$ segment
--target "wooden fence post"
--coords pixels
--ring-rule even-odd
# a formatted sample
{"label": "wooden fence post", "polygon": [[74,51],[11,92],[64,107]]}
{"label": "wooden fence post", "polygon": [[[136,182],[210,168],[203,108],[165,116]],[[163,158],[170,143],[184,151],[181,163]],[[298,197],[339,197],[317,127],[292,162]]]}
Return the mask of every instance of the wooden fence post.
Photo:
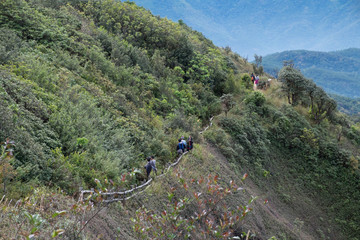
{"label": "wooden fence post", "polygon": [[83,200],[83,194],[82,190],[83,192],[83,187],[80,186],[79,189],[80,196],[79,194],[79,200],[77,201],[82,202]]}

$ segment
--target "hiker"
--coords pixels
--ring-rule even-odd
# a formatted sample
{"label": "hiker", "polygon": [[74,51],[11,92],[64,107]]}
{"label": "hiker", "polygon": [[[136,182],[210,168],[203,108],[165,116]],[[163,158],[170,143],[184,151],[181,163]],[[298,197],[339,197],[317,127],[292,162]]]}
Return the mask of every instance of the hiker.
{"label": "hiker", "polygon": [[254,85],[255,78],[254,73],[251,73],[251,80]]}
{"label": "hiker", "polygon": [[184,144],[183,144],[181,139],[179,139],[178,142],[179,142],[177,146],[177,152],[179,155],[183,153],[184,151]]}
{"label": "hiker", "polygon": [[144,167],[146,170],[147,175],[147,179],[149,180],[150,172],[151,174],[152,167],[150,163],[151,158],[149,157],[146,158],[148,162]]}
{"label": "hiker", "polygon": [[189,134],[188,140],[187,151],[191,151],[189,150],[193,149],[193,140],[191,136]]}
{"label": "hiker", "polygon": [[184,146],[184,152],[187,148],[187,143],[185,139],[184,140],[184,136],[182,136],[181,139]]}
{"label": "hiker", "polygon": [[257,89],[259,82],[259,76],[257,76],[255,77],[254,86],[254,90],[258,90]]}
{"label": "hiker", "polygon": [[156,175],[157,175],[156,162],[155,158],[153,157],[155,156],[151,156],[150,164]]}

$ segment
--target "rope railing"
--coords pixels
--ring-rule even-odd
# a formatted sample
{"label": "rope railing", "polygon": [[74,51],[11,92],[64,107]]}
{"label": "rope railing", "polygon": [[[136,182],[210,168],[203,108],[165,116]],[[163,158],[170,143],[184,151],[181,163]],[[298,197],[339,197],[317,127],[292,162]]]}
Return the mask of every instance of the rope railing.
{"label": "rope railing", "polygon": [[208,128],[212,126],[212,121],[214,117],[211,117],[209,121],[210,121],[209,127],[208,125],[203,131],[200,132],[200,134],[201,134],[207,130],[208,130]]}
{"label": "rope railing", "polygon": [[[115,192],[105,192],[99,191],[98,194],[103,197],[103,201],[101,202],[108,203],[109,203],[121,201],[128,200],[136,196],[146,190],[146,188],[150,186],[150,184],[153,180],[153,178],[151,178],[143,184],[138,186],[135,185],[135,187],[128,190]],[[172,168],[179,164],[183,156],[187,154],[189,152],[184,152],[177,158],[176,162],[173,163],[168,166],[163,173],[156,177],[159,178],[165,176],[166,173]],[[95,189],[88,190],[84,190],[81,188],[79,189],[80,193],[79,200],[77,201],[82,202],[84,199],[84,195],[87,194],[91,194],[91,195],[95,193]],[[209,129],[212,125],[212,121],[214,117],[211,117],[209,121],[210,121],[210,124],[202,131],[199,133],[202,134]],[[135,192],[138,190],[141,190],[142,188],[142,191]],[[126,196],[130,194],[132,195],[128,196]]]}

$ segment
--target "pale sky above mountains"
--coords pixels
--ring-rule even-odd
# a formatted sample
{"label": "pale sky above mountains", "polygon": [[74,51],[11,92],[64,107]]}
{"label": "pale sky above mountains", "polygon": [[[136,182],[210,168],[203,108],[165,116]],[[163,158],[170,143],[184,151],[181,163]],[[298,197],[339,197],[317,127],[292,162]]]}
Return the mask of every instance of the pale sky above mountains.
{"label": "pale sky above mountains", "polygon": [[276,52],[301,49],[319,51],[327,51],[340,50],[352,47],[360,48],[360,0],[132,0],[137,4],[149,10],[155,15],[168,18],[174,21],[181,19],[192,28],[202,33],[220,47],[230,46],[232,50],[251,60],[255,54],[264,56]]}

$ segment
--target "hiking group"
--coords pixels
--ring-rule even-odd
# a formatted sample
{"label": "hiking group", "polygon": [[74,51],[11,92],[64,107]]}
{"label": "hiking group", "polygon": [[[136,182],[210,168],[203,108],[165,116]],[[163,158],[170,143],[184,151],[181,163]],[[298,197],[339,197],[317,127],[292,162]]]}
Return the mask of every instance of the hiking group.
{"label": "hiking group", "polygon": [[[177,148],[177,150],[178,156],[186,151],[190,151],[192,148],[193,150],[193,140],[191,136],[189,136],[187,142],[184,138],[184,136],[182,136],[178,141]],[[152,157],[146,157],[147,163],[144,167],[146,169],[147,179],[149,179],[150,174],[153,169],[156,175],[157,175],[156,161],[153,155]]]}
{"label": "hiking group", "polygon": [[[259,81],[260,79],[258,75],[256,77],[253,72],[251,75],[251,80],[253,84],[253,89],[256,90],[258,89]],[[271,84],[272,79],[270,78],[269,78],[262,87],[263,90],[265,90],[269,88]]]}
{"label": "hiking group", "polygon": [[251,76],[251,80],[254,85],[254,90],[258,90],[257,89],[259,82],[259,76],[257,75],[256,77],[252,72]]}
{"label": "hiking group", "polygon": [[186,139],[185,141],[184,136],[183,136],[178,140],[178,144],[176,149],[178,154],[179,155],[185,152],[186,151],[191,151],[189,150],[193,149],[193,140],[191,136],[188,137],[188,141],[186,143]]}

